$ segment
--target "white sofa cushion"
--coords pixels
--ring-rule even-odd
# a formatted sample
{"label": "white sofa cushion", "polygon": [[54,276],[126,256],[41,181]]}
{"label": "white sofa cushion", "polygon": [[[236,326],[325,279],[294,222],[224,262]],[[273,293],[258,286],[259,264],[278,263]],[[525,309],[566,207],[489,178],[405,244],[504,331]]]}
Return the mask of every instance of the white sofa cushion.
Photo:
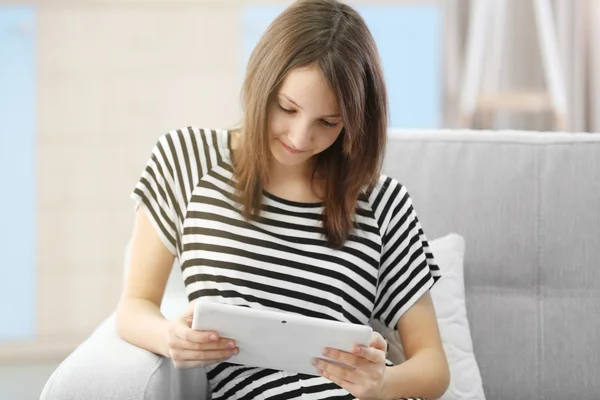
{"label": "white sofa cushion", "polygon": [[[428,242],[443,276],[431,290],[431,295],[437,314],[440,333],[450,368],[451,378],[449,388],[440,400],[485,400],[481,376],[473,350],[470,328],[466,310],[463,266],[465,247],[465,241],[460,235],[453,233],[448,235]],[[382,331],[380,326],[373,326],[385,336],[389,344],[388,358],[396,364],[402,363],[406,359],[397,331],[386,330]]]}

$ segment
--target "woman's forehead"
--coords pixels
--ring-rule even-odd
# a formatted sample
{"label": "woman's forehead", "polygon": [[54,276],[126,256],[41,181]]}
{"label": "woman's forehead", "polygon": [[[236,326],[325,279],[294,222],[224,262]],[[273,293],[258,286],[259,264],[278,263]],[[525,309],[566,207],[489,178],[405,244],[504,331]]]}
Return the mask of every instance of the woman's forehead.
{"label": "woman's forehead", "polygon": [[278,92],[279,96],[293,103],[300,108],[314,109],[318,109],[320,113],[329,114],[339,114],[339,107],[336,94],[331,89],[320,70],[316,66],[299,68],[291,71],[284,80]]}

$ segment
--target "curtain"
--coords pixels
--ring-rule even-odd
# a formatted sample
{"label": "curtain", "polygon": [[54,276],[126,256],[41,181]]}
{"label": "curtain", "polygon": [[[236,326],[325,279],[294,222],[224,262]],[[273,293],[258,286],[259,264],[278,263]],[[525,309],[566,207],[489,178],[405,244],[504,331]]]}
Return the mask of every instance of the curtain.
{"label": "curtain", "polygon": [[[595,132],[600,131],[600,39],[600,0],[551,0],[558,42],[558,50],[565,87],[567,108],[564,130]],[[506,0],[506,15],[499,83],[500,91],[543,91],[547,89],[536,28],[533,0]],[[461,126],[459,106],[470,13],[473,9],[473,1],[495,1],[491,0],[445,0],[444,5],[444,125],[449,128]],[[494,112],[491,116],[480,112],[469,127],[491,129],[557,130],[552,112],[525,113],[511,110]]]}

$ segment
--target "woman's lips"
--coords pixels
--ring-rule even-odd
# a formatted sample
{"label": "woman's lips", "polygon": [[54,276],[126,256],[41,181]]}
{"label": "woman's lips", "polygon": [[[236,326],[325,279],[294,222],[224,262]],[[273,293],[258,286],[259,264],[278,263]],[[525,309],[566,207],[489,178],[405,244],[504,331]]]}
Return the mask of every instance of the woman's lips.
{"label": "woman's lips", "polygon": [[300,154],[304,152],[305,151],[300,150],[296,150],[286,145],[284,142],[280,141],[283,146],[286,150],[292,154]]}

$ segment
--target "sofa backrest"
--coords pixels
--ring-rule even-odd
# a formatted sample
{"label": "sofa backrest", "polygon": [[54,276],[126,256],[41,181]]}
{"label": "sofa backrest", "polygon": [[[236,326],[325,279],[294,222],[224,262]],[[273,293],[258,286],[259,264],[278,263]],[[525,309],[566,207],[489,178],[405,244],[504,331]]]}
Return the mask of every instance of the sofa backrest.
{"label": "sofa backrest", "polygon": [[[488,400],[522,399],[600,398],[600,247],[600,134],[580,134],[507,131],[394,131],[390,132],[383,172],[395,178],[407,187],[429,240],[454,232],[461,234],[466,240],[465,269],[467,309],[476,355]],[[163,312],[170,317],[179,315],[186,303],[179,265],[175,263],[163,301]]]}
{"label": "sofa backrest", "polygon": [[470,131],[393,131],[390,135],[383,172],[397,179],[407,187],[426,234],[430,240],[454,231],[466,239],[465,270],[467,308],[476,354],[488,399],[522,399],[600,398],[600,260],[600,134]]}

